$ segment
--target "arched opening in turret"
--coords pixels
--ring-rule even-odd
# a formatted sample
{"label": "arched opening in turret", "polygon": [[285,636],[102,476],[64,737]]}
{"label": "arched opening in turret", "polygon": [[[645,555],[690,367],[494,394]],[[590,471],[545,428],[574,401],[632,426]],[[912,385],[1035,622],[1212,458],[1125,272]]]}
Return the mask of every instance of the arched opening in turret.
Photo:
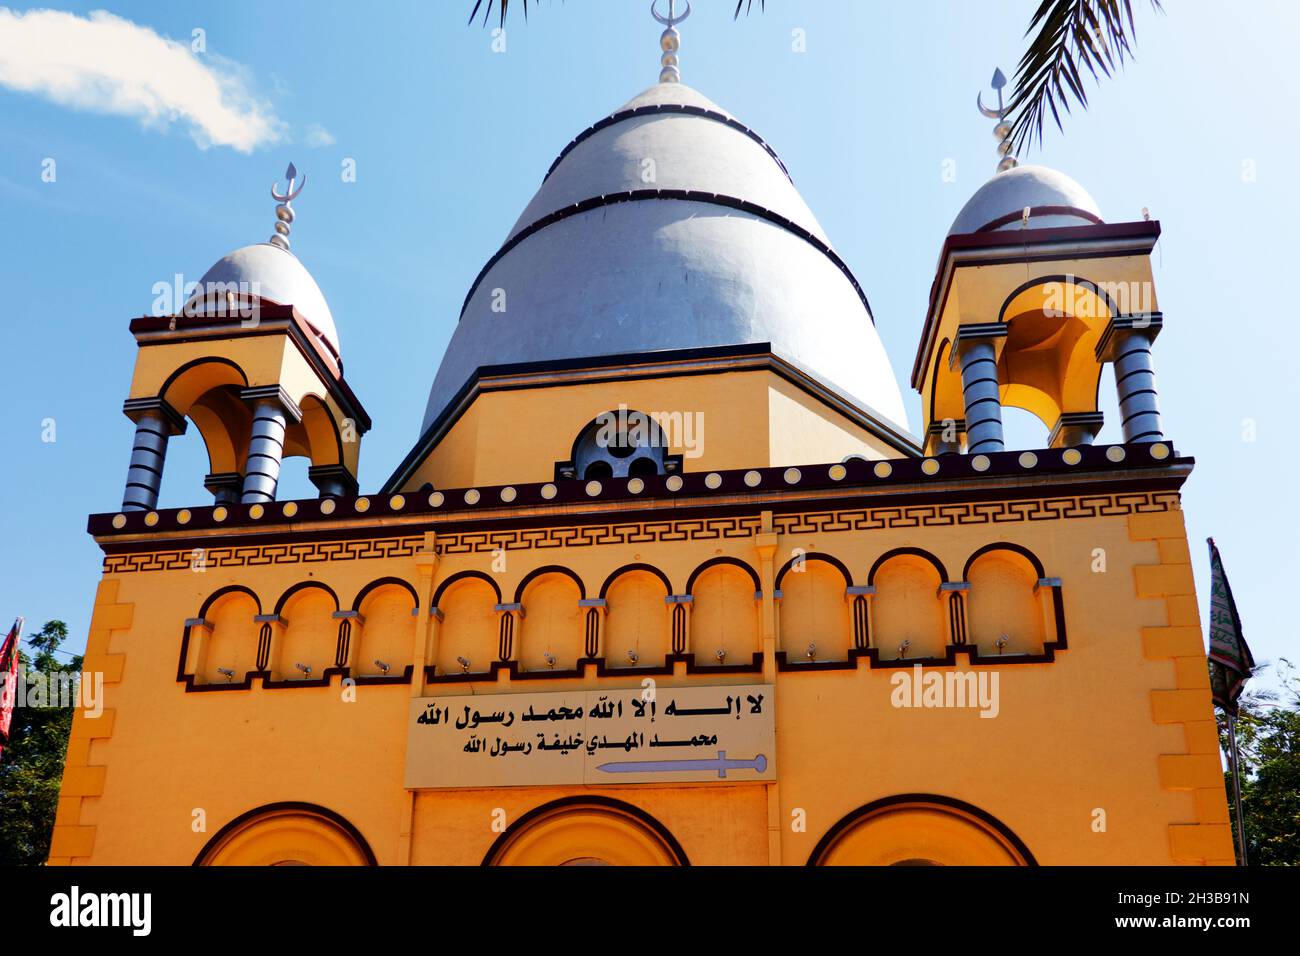
{"label": "arched opening in turret", "polygon": [[161,507],[190,506],[204,502],[208,492],[225,487],[228,500],[238,500],[238,479],[245,466],[252,420],[251,411],[238,395],[247,384],[247,377],[241,368],[229,360],[209,358],[182,365],[172,374],[159,391],[159,399],[193,425],[200,442],[183,435],[172,436],[166,466],[159,476],[160,491],[158,503]]}

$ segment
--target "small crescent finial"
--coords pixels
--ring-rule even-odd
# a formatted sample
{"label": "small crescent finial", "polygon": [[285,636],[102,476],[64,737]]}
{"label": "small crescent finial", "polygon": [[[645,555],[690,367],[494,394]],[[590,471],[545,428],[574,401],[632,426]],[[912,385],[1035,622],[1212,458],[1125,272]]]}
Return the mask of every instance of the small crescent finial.
{"label": "small crescent finial", "polygon": [[661,70],[659,79],[661,83],[680,82],[680,74],[678,54],[680,47],[680,34],[675,25],[690,17],[691,11],[690,0],[686,0],[685,10],[679,17],[676,12],[676,0],[668,0],[668,13],[666,17],[658,13],[657,8],[658,0],[652,0],[651,11],[652,17],[667,28],[661,34],[660,44],[662,52],[661,57]]}
{"label": "small crescent finial", "polygon": [[977,94],[977,107],[981,114],[998,122],[993,133],[999,141],[997,149],[1000,157],[996,172],[1002,172],[1017,166],[1019,161],[1012,155],[1013,144],[1010,138],[1012,125],[1005,120],[1008,110],[1004,103],[1003,89],[1008,81],[1000,68],[996,68],[991,80],[991,87],[997,92],[998,104],[996,109],[985,107],[982,102],[982,92]]}
{"label": "small crescent finial", "polygon": [[296,217],[290,204],[301,192],[307,180],[304,174],[299,182],[297,168],[291,161],[286,169],[285,178],[288,186],[283,193],[277,191],[277,183],[272,183],[271,196],[277,203],[275,211],[277,221],[274,228],[274,233],[268,242],[286,251],[290,250],[289,238],[291,225]]}

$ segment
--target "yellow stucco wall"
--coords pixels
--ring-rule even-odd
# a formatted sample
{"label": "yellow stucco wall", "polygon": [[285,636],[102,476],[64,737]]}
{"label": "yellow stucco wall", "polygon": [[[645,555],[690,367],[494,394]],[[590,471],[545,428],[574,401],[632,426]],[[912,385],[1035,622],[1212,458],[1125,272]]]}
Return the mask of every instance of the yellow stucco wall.
{"label": "yellow stucco wall", "polygon": [[[898,454],[879,438],[771,371],[758,370],[577,384],[557,384],[544,390],[488,391],[478,396],[401,488],[411,491],[430,481],[437,489],[549,481],[554,477],[554,464],[570,459],[574,439],[582,427],[600,415],[623,407],[655,417],[660,412],[683,416],[702,416],[703,426],[690,432],[667,429],[670,454],[683,454],[685,470],[700,471],[799,464],[840,459],[853,454],[875,459]],[[678,438],[691,438],[695,448],[685,447]]]}
{"label": "yellow stucco wall", "polygon": [[[225,567],[219,545],[205,570],[133,570],[143,558],[113,558],[97,599],[86,666],[107,672],[105,717],[76,719],[50,862],[189,864],[218,829],[253,808],[281,802],[316,803],[344,817],[363,835],[380,863],[479,863],[500,834],[492,825],[498,807],[507,822],[548,801],[584,792],[610,795],[639,807],[668,828],[692,863],[805,863],[821,836],[859,806],[900,794],[925,793],[957,799],[988,812],[1018,836],[1040,863],[1231,862],[1232,854],[1182,518],[1173,495],[1140,497],[1148,512],[1082,517],[911,527],[896,507],[872,533],[830,529],[856,518],[844,507],[834,519],[775,514],[776,566],[797,548],[838,557],[860,585],[878,556],[898,547],[924,548],[942,561],[955,581],[970,554],[996,540],[1022,545],[1040,558],[1048,575],[1061,578],[1069,644],[1051,663],[1000,665],[1000,715],[986,720],[973,711],[892,707],[890,669],[776,672],[778,783],[420,792],[412,808],[402,782],[409,685],[360,686],[348,702],[336,676],[329,687],[187,693],[176,678],[182,632],[210,594],[232,583],[251,588],[268,614],[284,591],[305,580],[327,584],[347,609],[366,583],[393,575],[419,588],[423,609],[436,585],[462,570],[493,573],[507,602],[530,570],[557,562],[575,571],[592,597],[610,572],[633,561],[661,568],[679,593],[693,569],[712,557],[733,556],[759,569],[760,514],[751,515],[744,536],[690,541],[655,539],[643,543],[509,548],[504,571],[490,571],[493,554],[449,533],[437,537],[442,556],[420,559],[421,532],[405,528],[406,555],[311,562],[250,547]],[[637,676],[598,678],[444,684],[439,693],[491,693],[637,685]],[[680,667],[659,685],[746,683],[757,675],[685,675]],[[306,637],[332,651],[336,634],[331,626]],[[1095,810],[1105,811],[1106,832],[1093,832]],[[1094,571],[1096,548],[1106,550],[1106,571]],[[203,811],[205,827],[196,832],[195,810]]]}

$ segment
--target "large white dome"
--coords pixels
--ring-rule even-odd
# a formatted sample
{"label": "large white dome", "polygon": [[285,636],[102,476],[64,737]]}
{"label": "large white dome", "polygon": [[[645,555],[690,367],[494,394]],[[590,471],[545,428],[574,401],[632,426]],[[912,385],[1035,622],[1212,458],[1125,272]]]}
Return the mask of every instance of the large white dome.
{"label": "large white dome", "polygon": [[679,83],[663,83],[648,90],[581,134],[566,148],[498,251],[475,281],[432,387],[423,426],[427,429],[481,366],[765,342],[779,355],[903,429],[907,420],[897,382],[873,325],[866,298],[793,185],[781,161],[760,138],[699,93]]}

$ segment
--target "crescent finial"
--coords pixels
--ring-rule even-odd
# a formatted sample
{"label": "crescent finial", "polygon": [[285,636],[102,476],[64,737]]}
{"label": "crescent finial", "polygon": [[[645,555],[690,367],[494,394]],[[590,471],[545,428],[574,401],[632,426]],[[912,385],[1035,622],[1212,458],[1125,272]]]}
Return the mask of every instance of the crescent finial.
{"label": "crescent finial", "polygon": [[290,227],[296,217],[289,203],[301,193],[307,178],[305,174],[299,179],[295,165],[290,161],[285,174],[287,185],[285,191],[281,194],[277,189],[278,183],[272,183],[271,196],[278,204],[276,208],[276,221],[273,236],[268,240],[271,244],[289,252],[290,245],[289,241]]}
{"label": "crescent finial", "polygon": [[671,28],[688,18],[691,13],[691,7],[690,0],[686,0],[686,8],[680,17],[675,15],[675,0],[669,0],[669,13],[667,17],[660,15],[657,11],[658,0],[652,0],[652,5],[651,12],[654,19],[667,27]]}

